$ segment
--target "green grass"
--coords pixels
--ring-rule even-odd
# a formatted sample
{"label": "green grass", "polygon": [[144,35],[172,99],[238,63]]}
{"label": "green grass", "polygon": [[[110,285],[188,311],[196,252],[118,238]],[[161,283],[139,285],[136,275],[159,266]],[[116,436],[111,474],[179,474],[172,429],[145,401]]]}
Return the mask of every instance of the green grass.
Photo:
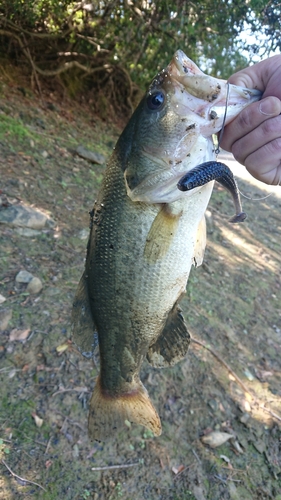
{"label": "green grass", "polygon": [[32,138],[33,134],[24,126],[20,120],[11,117],[3,114],[1,115],[0,124],[0,138],[6,137],[7,138],[9,136],[13,138],[17,139],[21,141],[25,138]]}

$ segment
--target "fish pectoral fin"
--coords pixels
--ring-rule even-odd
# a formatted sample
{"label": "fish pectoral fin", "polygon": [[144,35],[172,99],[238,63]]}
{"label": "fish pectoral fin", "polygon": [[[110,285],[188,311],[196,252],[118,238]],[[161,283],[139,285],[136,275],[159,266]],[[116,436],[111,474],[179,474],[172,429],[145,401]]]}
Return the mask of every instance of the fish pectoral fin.
{"label": "fish pectoral fin", "polygon": [[126,423],[134,423],[142,425],[150,430],[158,437],[162,432],[160,419],[153,405],[145,388],[140,380],[135,381],[132,387],[132,391],[124,394],[111,396],[102,390],[100,377],[98,377],[96,383],[90,403],[90,407],[88,423],[89,436],[92,440],[105,441],[114,436],[116,432],[126,428]]}
{"label": "fish pectoral fin", "polygon": [[172,366],[181,360],[186,356],[190,342],[190,337],[180,308],[177,302],[170,312],[163,330],[155,343],[151,345],[147,353],[147,360],[155,367],[161,368],[164,367]]}
{"label": "fish pectoral fin", "polygon": [[146,244],[144,250],[144,256],[147,261],[152,264],[157,262],[157,260],[163,258],[168,251],[175,235],[179,220],[182,214],[181,212],[175,214],[170,210],[169,205],[164,204],[158,213],[152,224],[146,239]]}
{"label": "fish pectoral fin", "polygon": [[195,267],[197,267],[201,265],[203,261],[205,251],[206,243],[206,222],[205,215],[204,215],[199,224],[196,236],[195,247],[194,245],[193,263]]}
{"label": "fish pectoral fin", "polygon": [[77,345],[81,353],[88,357],[93,357],[98,344],[97,335],[96,330],[91,311],[87,285],[87,279],[84,272],[78,285],[73,304],[71,320],[72,338]]}

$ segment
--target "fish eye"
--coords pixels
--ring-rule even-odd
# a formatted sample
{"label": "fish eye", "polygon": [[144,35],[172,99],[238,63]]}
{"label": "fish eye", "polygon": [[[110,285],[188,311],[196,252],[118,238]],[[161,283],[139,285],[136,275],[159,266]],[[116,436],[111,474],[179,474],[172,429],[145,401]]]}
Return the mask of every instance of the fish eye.
{"label": "fish eye", "polygon": [[147,100],[147,104],[149,109],[152,110],[158,110],[162,107],[165,102],[165,95],[163,91],[156,91],[148,95]]}

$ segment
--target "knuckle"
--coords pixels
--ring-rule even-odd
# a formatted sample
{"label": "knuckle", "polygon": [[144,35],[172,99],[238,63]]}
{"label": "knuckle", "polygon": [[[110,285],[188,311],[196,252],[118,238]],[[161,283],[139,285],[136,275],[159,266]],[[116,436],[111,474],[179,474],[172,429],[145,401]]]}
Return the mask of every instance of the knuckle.
{"label": "knuckle", "polygon": [[236,160],[243,164],[244,164],[245,159],[245,155],[243,155],[243,151],[241,148],[240,142],[238,141],[236,141],[232,146],[232,147],[231,151]]}
{"label": "knuckle", "polygon": [[281,137],[275,139],[270,143],[273,154],[275,153],[279,153],[280,155],[281,149]]}
{"label": "knuckle", "polygon": [[276,132],[277,134],[279,129],[281,134],[281,118],[279,117],[280,116],[265,120],[261,125],[262,131],[263,134],[268,135],[276,136]]}
{"label": "knuckle", "polygon": [[252,122],[253,118],[251,110],[248,108],[249,109],[242,110],[238,116],[238,126],[242,128],[242,130],[250,130],[253,126]]}

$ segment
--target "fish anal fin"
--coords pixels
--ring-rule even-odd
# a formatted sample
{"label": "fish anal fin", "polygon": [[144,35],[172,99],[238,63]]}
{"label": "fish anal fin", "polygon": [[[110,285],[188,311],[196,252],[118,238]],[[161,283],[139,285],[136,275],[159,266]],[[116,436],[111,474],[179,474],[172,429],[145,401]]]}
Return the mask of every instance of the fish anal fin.
{"label": "fish anal fin", "polygon": [[182,214],[181,212],[174,214],[170,209],[169,205],[164,204],[161,208],[153,222],[147,236],[146,243],[144,251],[144,256],[148,262],[153,263],[165,256],[169,249],[176,231],[180,217]]}
{"label": "fish anal fin", "polygon": [[82,354],[88,357],[92,357],[97,346],[97,337],[95,325],[92,316],[88,294],[87,279],[85,273],[83,273],[77,288],[74,300],[71,319],[72,337]]}
{"label": "fish anal fin", "polygon": [[195,267],[197,267],[201,265],[203,261],[206,244],[206,222],[205,215],[204,215],[199,224],[196,236],[195,244],[194,248],[193,261]]}
{"label": "fish anal fin", "polygon": [[190,342],[190,337],[180,308],[177,303],[176,303],[170,312],[163,330],[161,334],[153,345],[151,345],[148,351],[147,356],[148,361],[155,367],[161,368],[164,367],[172,366],[181,360],[186,356]]}
{"label": "fish anal fin", "polygon": [[142,384],[140,380],[135,381],[132,387],[132,391],[124,394],[111,396],[104,391],[101,384],[100,377],[98,377],[96,383],[90,402],[90,409],[88,423],[89,436],[92,440],[105,441],[114,436],[117,431],[126,428],[126,421],[142,425],[152,431],[157,437],[162,432],[160,419],[153,405],[145,388]]}

